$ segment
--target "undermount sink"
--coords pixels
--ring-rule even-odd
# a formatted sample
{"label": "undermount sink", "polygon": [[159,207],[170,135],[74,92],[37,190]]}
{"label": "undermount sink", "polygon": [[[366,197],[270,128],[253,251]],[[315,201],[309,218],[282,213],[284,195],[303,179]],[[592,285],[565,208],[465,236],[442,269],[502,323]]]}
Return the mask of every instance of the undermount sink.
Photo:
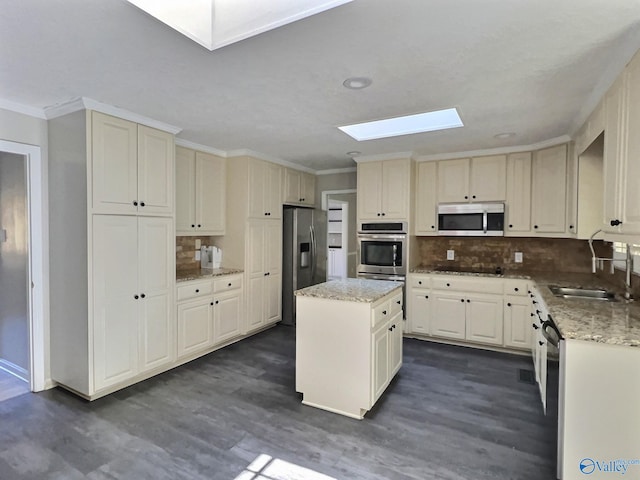
{"label": "undermount sink", "polygon": [[617,301],[614,292],[601,289],[595,289],[577,288],[553,286],[549,286],[548,288],[555,296],[565,298],[572,298],[596,300],[612,302]]}

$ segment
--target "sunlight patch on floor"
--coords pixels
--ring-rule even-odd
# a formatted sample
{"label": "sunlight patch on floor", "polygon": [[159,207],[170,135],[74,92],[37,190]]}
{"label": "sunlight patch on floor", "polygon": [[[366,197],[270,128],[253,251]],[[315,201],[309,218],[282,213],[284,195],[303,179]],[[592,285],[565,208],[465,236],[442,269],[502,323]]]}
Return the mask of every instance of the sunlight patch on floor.
{"label": "sunlight patch on floor", "polygon": [[334,478],[318,472],[265,454],[261,454],[239,475],[234,480],[337,480]]}

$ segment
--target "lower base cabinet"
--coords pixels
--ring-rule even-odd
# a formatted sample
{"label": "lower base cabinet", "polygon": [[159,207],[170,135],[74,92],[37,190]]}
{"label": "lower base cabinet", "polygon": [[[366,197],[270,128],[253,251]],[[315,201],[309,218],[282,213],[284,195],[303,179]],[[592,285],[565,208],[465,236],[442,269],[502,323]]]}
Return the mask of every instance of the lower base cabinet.
{"label": "lower base cabinet", "polygon": [[178,358],[182,359],[196,356],[200,353],[231,340],[241,335],[242,305],[242,275],[230,275],[211,279],[189,281],[180,283],[177,290],[178,303],[177,308],[178,338]]}

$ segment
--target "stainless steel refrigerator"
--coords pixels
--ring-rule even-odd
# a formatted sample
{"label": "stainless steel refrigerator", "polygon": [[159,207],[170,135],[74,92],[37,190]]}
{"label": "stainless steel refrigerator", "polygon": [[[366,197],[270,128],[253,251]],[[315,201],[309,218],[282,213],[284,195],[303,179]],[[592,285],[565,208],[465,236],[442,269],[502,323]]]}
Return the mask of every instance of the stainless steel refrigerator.
{"label": "stainless steel refrigerator", "polygon": [[295,325],[295,300],[294,291],[314,284],[317,256],[317,246],[313,221],[315,216],[313,208],[291,207],[285,207],[283,213],[283,261],[282,270],[283,274],[282,285],[282,324],[289,325]]}

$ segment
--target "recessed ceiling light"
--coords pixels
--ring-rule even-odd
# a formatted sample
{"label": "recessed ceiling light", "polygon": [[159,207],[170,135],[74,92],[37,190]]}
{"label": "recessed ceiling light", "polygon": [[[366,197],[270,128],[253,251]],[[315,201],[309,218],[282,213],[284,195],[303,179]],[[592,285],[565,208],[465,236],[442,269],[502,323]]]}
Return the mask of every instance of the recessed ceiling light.
{"label": "recessed ceiling light", "polygon": [[361,154],[363,152],[357,151],[349,151],[351,152],[347,152],[346,155],[351,157],[356,156]]}
{"label": "recessed ceiling light", "polygon": [[350,77],[343,82],[343,86],[349,89],[364,89],[372,84],[372,80],[367,77]]}
{"label": "recessed ceiling light", "polygon": [[494,138],[499,139],[507,139],[515,136],[517,135],[513,132],[506,132],[504,133],[496,134],[494,137]]}
{"label": "recessed ceiling light", "polygon": [[337,127],[342,131],[359,141],[391,137],[460,127],[464,126],[455,107],[448,109],[380,120],[376,121]]}

